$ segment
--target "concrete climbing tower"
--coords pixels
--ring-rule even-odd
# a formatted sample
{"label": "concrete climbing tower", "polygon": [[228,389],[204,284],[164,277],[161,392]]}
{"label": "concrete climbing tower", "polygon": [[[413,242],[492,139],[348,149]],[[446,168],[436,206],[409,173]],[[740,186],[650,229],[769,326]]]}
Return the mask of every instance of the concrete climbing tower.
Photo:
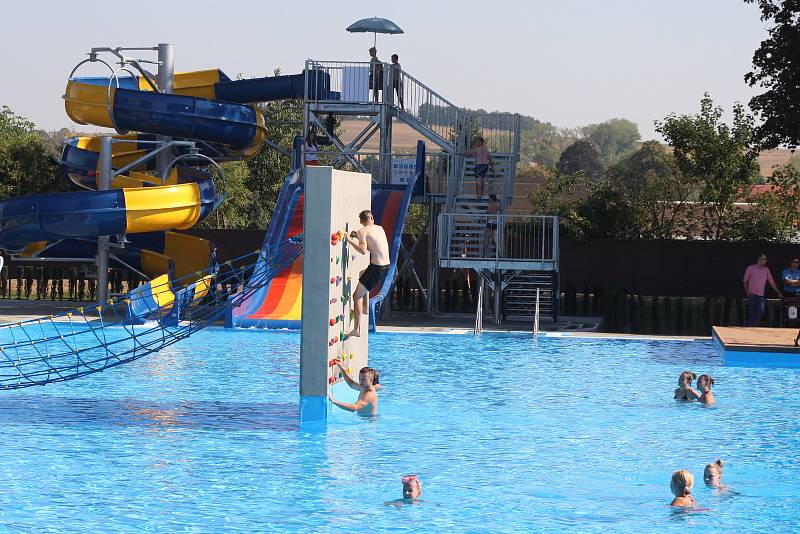
{"label": "concrete climbing tower", "polygon": [[359,275],[368,265],[368,255],[361,255],[346,243],[344,236],[361,227],[357,214],[371,205],[371,176],[367,174],[343,171],[327,167],[308,166],[305,171],[304,230],[304,248],[302,294],[302,319],[300,381],[300,410],[301,424],[326,424],[329,406],[326,393],[332,387],[337,398],[347,399],[355,394],[342,380],[337,367],[330,364],[336,358],[340,358],[351,370],[351,376],[356,376],[360,368],[368,364],[368,341],[367,314],[361,317],[361,338],[346,338],[346,333],[352,329],[355,320],[352,297]]}

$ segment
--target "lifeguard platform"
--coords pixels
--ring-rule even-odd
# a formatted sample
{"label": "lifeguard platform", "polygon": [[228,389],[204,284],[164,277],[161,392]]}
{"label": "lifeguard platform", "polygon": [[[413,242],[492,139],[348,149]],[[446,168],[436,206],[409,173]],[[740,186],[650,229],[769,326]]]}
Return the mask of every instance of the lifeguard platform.
{"label": "lifeguard platform", "polygon": [[[508,113],[468,111],[456,105],[408,72],[382,62],[379,67],[368,62],[321,61],[308,59],[305,66],[306,77],[304,134],[313,129],[336,149],[331,152],[320,154],[320,163],[342,169],[372,174],[374,183],[408,183],[414,154],[398,149],[393,141],[393,128],[413,129],[427,146],[424,171],[416,183],[412,202],[427,205],[428,221],[423,235],[427,236],[427,287],[423,286],[411,257],[421,240],[401,248],[399,276],[405,268],[426,300],[428,313],[438,313],[439,274],[441,268],[471,269],[480,274],[481,283],[493,293],[491,310],[496,324],[505,319],[533,319],[537,289],[540,295],[540,313],[556,318],[558,312],[559,278],[558,217],[532,215],[517,207],[517,213],[507,208],[513,206],[516,170],[519,158],[520,115]],[[493,157],[494,169],[487,178],[483,197],[476,197],[475,159],[464,155],[478,136],[483,137]],[[360,124],[360,130],[344,139],[337,127],[344,119],[354,123]],[[488,196],[495,193],[504,209],[501,215],[487,215]],[[497,223],[496,236],[492,238],[488,223]]]}

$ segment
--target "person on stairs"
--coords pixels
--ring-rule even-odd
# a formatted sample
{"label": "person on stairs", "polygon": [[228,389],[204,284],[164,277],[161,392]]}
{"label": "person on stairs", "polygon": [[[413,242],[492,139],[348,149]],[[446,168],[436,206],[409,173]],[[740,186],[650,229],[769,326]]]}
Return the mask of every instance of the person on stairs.
{"label": "person on stairs", "polygon": [[465,156],[474,157],[476,161],[475,166],[476,196],[478,201],[484,196],[485,182],[486,177],[491,167],[493,176],[495,172],[493,160],[491,154],[486,146],[484,138],[480,136],[475,138],[472,149],[458,154]]}

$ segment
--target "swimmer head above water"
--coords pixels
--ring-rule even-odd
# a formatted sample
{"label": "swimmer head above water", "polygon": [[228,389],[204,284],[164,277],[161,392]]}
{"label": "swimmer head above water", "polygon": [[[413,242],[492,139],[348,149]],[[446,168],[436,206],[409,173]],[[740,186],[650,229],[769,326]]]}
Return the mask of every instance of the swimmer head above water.
{"label": "swimmer head above water", "polygon": [[403,492],[403,499],[418,499],[422,492],[422,485],[417,475],[414,474],[410,475],[402,476]]}

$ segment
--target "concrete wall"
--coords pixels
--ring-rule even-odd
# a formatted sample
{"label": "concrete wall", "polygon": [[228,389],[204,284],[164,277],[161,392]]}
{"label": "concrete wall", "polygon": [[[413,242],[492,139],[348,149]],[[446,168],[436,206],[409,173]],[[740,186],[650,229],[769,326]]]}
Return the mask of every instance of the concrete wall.
{"label": "concrete wall", "polygon": [[371,206],[371,175],[342,171],[326,167],[307,167],[304,181],[304,246],[302,304],[301,362],[300,370],[301,423],[321,422],[327,420],[329,378],[342,381],[328,362],[335,357],[343,358],[352,371],[351,376],[355,376],[360,368],[368,364],[368,339],[367,316],[362,316],[361,337],[342,340],[341,337],[352,329],[354,320],[352,294],[360,274],[369,264],[369,256],[360,254],[342,240],[333,245],[331,235],[337,231],[350,232],[361,227],[357,213]]}

